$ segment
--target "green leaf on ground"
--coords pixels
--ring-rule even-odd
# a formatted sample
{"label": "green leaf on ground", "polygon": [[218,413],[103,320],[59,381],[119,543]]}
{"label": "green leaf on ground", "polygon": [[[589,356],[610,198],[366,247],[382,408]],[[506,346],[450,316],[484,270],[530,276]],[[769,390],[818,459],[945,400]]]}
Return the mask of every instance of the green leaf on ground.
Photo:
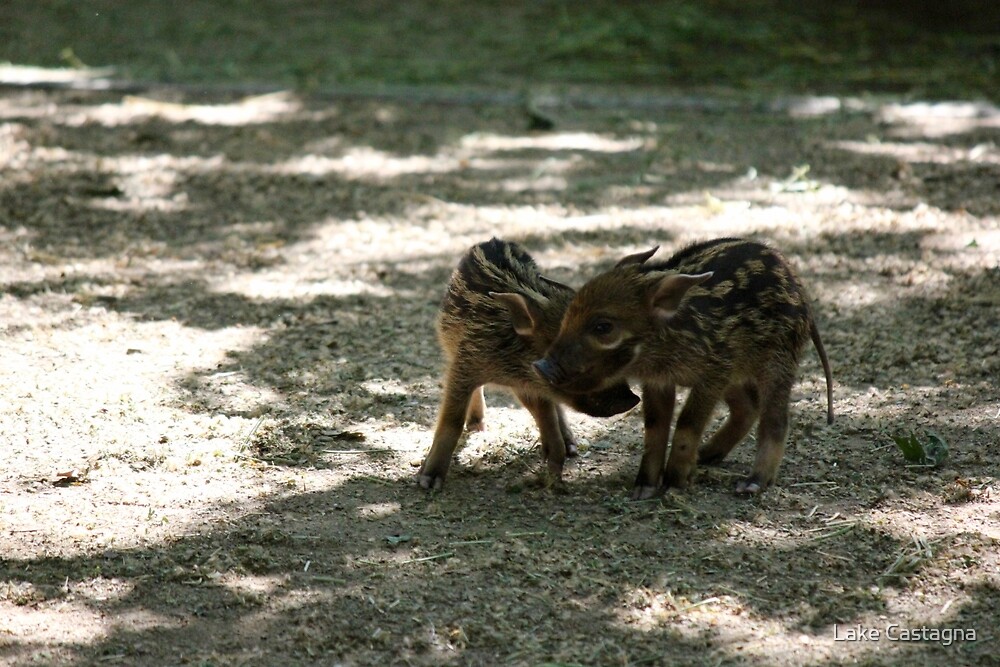
{"label": "green leaf on ground", "polygon": [[911,432],[909,436],[891,436],[903,455],[906,461],[917,465],[938,466],[948,457],[948,447],[942,438],[932,431],[927,430],[921,440],[916,434]]}

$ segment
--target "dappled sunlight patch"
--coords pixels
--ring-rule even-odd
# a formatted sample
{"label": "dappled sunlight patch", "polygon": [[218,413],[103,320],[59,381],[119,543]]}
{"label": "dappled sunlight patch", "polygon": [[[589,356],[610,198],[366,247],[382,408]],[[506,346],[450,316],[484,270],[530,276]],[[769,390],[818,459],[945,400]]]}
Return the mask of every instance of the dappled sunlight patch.
{"label": "dappled sunlight patch", "polygon": [[[95,173],[107,177],[107,182],[83,188],[80,193],[66,196],[68,201],[95,209],[126,213],[153,211],[173,213],[191,210],[188,193],[180,187],[181,176],[191,173],[205,173],[218,170],[227,164],[222,157],[181,157],[169,154],[104,156],[91,153],[39,146],[28,148],[18,158],[21,168],[44,168],[54,173],[77,174]],[[239,165],[227,165],[237,170]]]}
{"label": "dappled sunlight patch", "polygon": [[505,178],[485,186],[484,189],[488,191],[500,191],[508,193],[519,193],[535,191],[552,191],[557,192],[566,190],[569,184],[568,180],[564,177],[548,175],[539,175],[526,178]]}
{"label": "dappled sunlight patch", "polygon": [[[82,465],[94,457],[127,453],[128,459],[152,456],[161,459],[176,452],[183,460],[198,447],[232,449],[234,436],[244,424],[193,414],[169,404],[163,385],[195,369],[224,362],[227,351],[255,343],[260,333],[247,326],[197,333],[176,323],[140,322],[111,318],[98,325],[86,321],[79,326],[50,330],[39,329],[13,339],[6,347],[4,367],[17,375],[19,386],[30,383],[31,391],[7,391],[9,410],[0,415],[0,426],[14,439],[14,452],[42,476],[62,468]],[[259,404],[261,392],[226,381],[217,387],[222,395],[215,401]],[[39,405],[57,406],[62,417],[58,422],[39,413],[27,422],[17,415],[35,414],[31,407]],[[71,461],[55,460],[61,440],[68,437],[77,442]],[[20,348],[41,345],[50,351],[46,356],[18,354]],[[15,433],[50,434],[41,441],[16,439]],[[178,403],[189,399],[175,388],[168,391]],[[65,386],[75,387],[72,400],[65,399]]]}
{"label": "dappled sunlight patch", "polygon": [[393,516],[399,513],[401,509],[400,503],[396,502],[383,502],[379,503],[373,503],[359,506],[356,511],[358,518],[369,520],[375,520]]}
{"label": "dappled sunlight patch", "polygon": [[628,137],[622,138],[611,135],[585,132],[554,132],[527,136],[514,136],[489,133],[475,133],[464,136],[458,143],[462,148],[489,151],[545,150],[552,151],[584,151],[604,153],[618,153],[634,151],[643,147],[647,139],[640,137]]}
{"label": "dappled sunlight patch", "polygon": [[226,572],[215,578],[213,582],[231,592],[237,601],[249,605],[259,604],[273,595],[280,595],[287,586],[287,577],[283,575],[267,575],[259,574]]}
{"label": "dappled sunlight patch", "polygon": [[207,125],[238,126],[275,122],[294,114],[301,109],[301,102],[290,93],[280,92],[246,97],[234,103],[212,104],[191,104],[163,101],[149,98],[127,95],[118,104],[103,104],[72,112],[64,118],[66,124],[71,126],[95,123],[110,127],[135,123],[151,117],[161,118],[174,123],[195,122]]}
{"label": "dappled sunlight patch", "polygon": [[955,265],[963,267],[967,265],[977,266],[982,264],[984,258],[994,257],[1000,266],[1000,226],[996,229],[961,229],[945,232],[930,233],[922,239],[921,245],[929,250],[952,255],[945,258],[949,265]]}
{"label": "dappled sunlight patch", "polygon": [[871,106],[857,98],[849,98],[830,96],[812,95],[808,96],[799,96],[786,99],[782,104],[773,104],[774,107],[780,108],[793,118],[817,118],[847,112],[858,112],[867,110]]}
{"label": "dappled sunlight patch", "polygon": [[233,370],[220,370],[215,372],[205,374],[198,387],[198,391],[212,393],[218,404],[214,407],[222,413],[216,415],[215,419],[227,419],[223,414],[255,414],[276,408],[285,402],[284,396],[273,388],[262,386],[250,379],[245,371]]}
{"label": "dappled sunlight patch", "polygon": [[[626,595],[617,616],[619,624],[646,634],[667,632],[678,640],[706,642],[706,653],[712,661],[722,663],[732,659],[752,660],[767,664],[787,661],[791,664],[814,664],[835,658],[839,661],[850,659],[856,660],[902,653],[917,647],[916,640],[925,646],[932,643],[955,651],[954,641],[960,643],[970,636],[981,640],[986,629],[956,618],[956,612],[971,599],[963,594],[942,599],[939,594],[917,595],[891,593],[886,595],[887,611],[893,615],[870,613],[845,618],[834,624],[810,627],[800,622],[816,611],[808,600],[786,601],[795,611],[773,618],[754,610],[755,598],[726,593],[693,599],[666,591],[639,588]],[[873,590],[878,594],[884,593],[876,586]]]}
{"label": "dappled sunlight patch", "polygon": [[694,598],[674,594],[669,590],[658,590],[639,588],[626,595],[621,608],[617,613],[617,622],[626,627],[645,633],[667,632],[679,640],[706,643],[706,656],[710,661],[722,663],[729,659],[752,656],[765,661],[778,655],[791,656],[798,664],[830,657],[833,646],[832,636],[813,635],[791,627],[780,620],[769,618],[753,611],[751,600],[743,600],[737,595],[725,593]]}
{"label": "dappled sunlight patch", "polygon": [[[923,215],[915,210],[912,220],[893,211],[842,202],[845,189],[831,188],[830,197],[839,207],[837,215],[820,215],[790,194],[788,202],[759,204],[746,199],[722,200],[710,193],[700,192],[671,198],[671,206],[604,207],[580,213],[557,204],[532,206],[469,205],[416,198],[406,217],[368,217],[356,220],[329,219],[315,228],[312,238],[289,247],[289,252],[307,260],[327,262],[332,255],[351,265],[373,261],[407,261],[439,257],[449,252],[457,259],[463,250],[491,235],[510,238],[550,234],[552,243],[535,251],[537,260],[546,265],[557,263],[573,266],[616,258],[639,245],[612,247],[607,243],[589,242],[585,238],[571,242],[559,240],[567,233],[580,235],[629,230],[628,237],[645,237],[647,244],[670,244],[670,249],[713,236],[757,235],[780,244],[815,237],[827,230],[845,233],[890,227],[898,231],[927,225]],[[880,260],[869,258],[867,267],[859,261],[856,267],[869,270]],[[886,261],[897,261],[891,252],[884,254]],[[506,178],[490,187],[503,188]],[[843,262],[839,256],[828,261]],[[812,257],[805,258],[810,263],[817,261]]]}
{"label": "dappled sunlight patch", "polygon": [[972,132],[976,130],[1000,128],[1000,108],[989,102],[951,101],[949,102],[917,102],[886,104],[879,110],[877,117],[881,122],[897,126],[893,132],[898,136],[936,138]]}
{"label": "dappled sunlight patch", "polygon": [[[906,417],[912,413],[915,405],[930,403],[939,404],[954,393],[946,379],[942,378],[938,384],[895,384],[881,387],[872,385],[853,391],[848,402],[844,406],[842,411],[845,416],[852,415],[860,416],[877,414],[884,424],[890,420]],[[893,360],[898,363],[904,359]],[[935,417],[940,415],[936,412]]]}
{"label": "dappled sunlight patch", "polygon": [[388,396],[398,396],[405,397],[411,395],[411,390],[403,383],[394,379],[375,379],[364,381],[359,385],[369,392],[375,395]]}
{"label": "dappled sunlight patch", "polygon": [[669,590],[657,590],[645,588],[638,588],[624,595],[623,604],[617,614],[620,623],[647,632],[661,629],[667,626],[682,636],[697,637],[703,629],[703,625],[713,626],[721,614],[740,614],[743,610],[742,605],[730,595],[716,596],[707,596],[698,600],[693,600],[681,595],[675,595]]}
{"label": "dappled sunlight patch", "polygon": [[978,144],[970,148],[952,147],[941,144],[925,142],[897,142],[874,140],[869,141],[841,140],[829,143],[831,148],[867,155],[885,156],[912,163],[951,164],[966,162],[985,164],[1000,164],[1000,150],[992,143]]}
{"label": "dappled sunlight patch", "polygon": [[696,191],[684,191],[668,196],[665,201],[675,207],[684,209],[689,207],[716,223],[735,223],[731,216],[749,216],[769,227],[802,226],[802,216],[812,214],[818,205],[837,205],[852,199],[853,195],[849,188],[827,181],[811,178],[774,177],[768,178],[758,176],[751,180],[742,177],[721,183],[711,189]]}
{"label": "dappled sunlight patch", "polygon": [[[259,271],[233,274],[212,281],[211,287],[212,291],[221,294],[239,294],[252,299],[308,299],[326,295],[341,297],[345,296],[366,295],[382,298],[396,295],[397,291],[382,285],[363,280],[353,279],[318,278],[313,271],[301,265],[299,271],[288,272],[286,265],[277,270]],[[304,270],[308,271],[308,275],[302,275]]]}
{"label": "dappled sunlight patch", "polygon": [[423,426],[411,423],[400,423],[390,415],[386,415],[380,420],[372,420],[358,425],[358,430],[366,435],[366,442],[365,449],[376,455],[382,453],[389,454],[393,453],[402,454],[411,463],[411,467],[415,461],[419,465],[418,459],[422,460],[422,456],[426,453],[430,446],[433,434],[433,427]]}
{"label": "dappled sunlight patch", "polygon": [[824,302],[845,310],[860,309],[876,305],[889,297],[890,290],[871,284],[870,280],[865,279],[836,281],[826,280],[822,289],[813,290]]}
{"label": "dappled sunlight patch", "polygon": [[[57,606],[23,606],[9,600],[0,601],[0,616],[4,617],[2,634],[0,634],[0,646],[25,644],[30,645],[43,642],[74,644],[92,644],[103,640],[109,633],[103,613],[98,609],[93,609],[86,602],[72,603],[63,602]],[[163,617],[157,619],[169,624]]]}
{"label": "dappled sunlight patch", "polygon": [[412,217],[367,217],[355,220],[326,220],[316,227],[313,238],[296,245],[295,249],[304,260],[329,262],[332,258],[343,266],[351,266],[374,261],[411,261],[416,259],[437,258],[443,253],[452,252],[457,262],[459,254],[474,243],[482,240],[482,233],[478,231],[475,221],[455,214],[453,206],[441,203],[432,205],[433,212],[419,209]]}
{"label": "dappled sunlight patch", "polygon": [[447,155],[421,156],[417,155],[404,157],[398,156],[366,146],[359,146],[346,151],[343,156],[334,158],[317,155],[308,155],[291,158],[268,167],[268,171],[280,174],[301,174],[316,175],[337,174],[349,178],[395,178],[402,175],[452,172],[460,168],[461,164],[459,157]]}
{"label": "dappled sunlight patch", "polygon": [[100,68],[80,67],[62,68],[42,67],[9,63],[0,63],[0,83],[11,85],[50,84],[62,84],[67,85],[80,84],[93,89],[99,89],[107,85],[107,79],[115,73],[114,68]]}
{"label": "dappled sunlight patch", "polygon": [[[506,190],[516,189],[514,184],[522,181],[525,185],[523,189],[565,189],[566,179],[559,179],[557,175],[566,173],[579,165],[582,159],[577,155],[567,158],[550,157],[540,163],[535,160],[486,158],[477,156],[466,147],[442,150],[432,155],[419,155],[401,156],[367,146],[357,146],[344,150],[342,155],[335,157],[313,154],[296,156],[267,167],[268,172],[280,174],[296,174],[314,176],[339,175],[348,179],[393,179],[408,175],[474,172],[516,172],[529,174],[522,179],[502,178],[497,184],[487,183],[483,186],[496,187],[504,186]],[[561,183],[562,187],[554,188],[546,183],[554,179]]]}
{"label": "dappled sunlight patch", "polygon": [[177,189],[178,177],[184,167],[169,163],[176,162],[167,156],[159,156],[155,158],[139,158],[115,164],[116,160],[109,160],[107,166],[117,171],[118,177],[114,188],[109,191],[107,197],[96,197],[90,200],[90,205],[95,208],[113,211],[130,212],[152,211],[179,212],[189,209],[189,201],[187,193]]}
{"label": "dappled sunlight patch", "polygon": [[[21,123],[8,122],[0,124],[0,168],[15,170],[24,167],[24,157],[31,148],[30,144],[25,138],[28,134],[27,126]],[[6,183],[2,187],[10,187]],[[6,173],[4,180],[8,178]],[[20,176],[23,180],[25,175]]]}

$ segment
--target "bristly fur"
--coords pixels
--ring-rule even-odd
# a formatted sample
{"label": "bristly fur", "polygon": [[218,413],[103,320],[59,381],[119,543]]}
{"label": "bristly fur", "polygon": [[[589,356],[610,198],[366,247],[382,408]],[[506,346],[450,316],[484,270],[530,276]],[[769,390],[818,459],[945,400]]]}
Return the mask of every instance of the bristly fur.
{"label": "bristly fur", "polygon": [[490,293],[516,293],[547,307],[541,311],[549,321],[542,323],[545,328],[557,331],[561,317],[575,293],[569,289],[564,289],[542,279],[539,268],[531,256],[518,244],[494,238],[470,249],[453,272],[442,305],[437,324],[439,340],[447,357],[452,358],[462,350],[468,353],[466,373],[483,378],[482,383],[488,382],[513,387],[522,383],[535,384],[538,380],[529,363],[540,356],[544,349],[536,350],[535,342],[518,335],[511,326],[509,311]]}
{"label": "bristly fur", "polygon": [[[731,418],[701,451],[701,461],[721,460],[758,419],[758,459],[753,474],[737,488],[753,494],[771,482],[783,451],[790,391],[804,346],[811,338],[819,354],[827,381],[828,421],[832,421],[832,376],[804,288],[780,252],[760,242],[725,237],[688,246],[664,261],[646,261],[649,252],[630,256],[613,269],[592,279],[579,290],[564,318],[559,336],[540,365],[547,370],[554,385],[566,391],[592,391],[606,382],[631,378],[643,382],[643,406],[647,414],[646,455],[636,484],[638,497],[648,497],[663,479],[666,485],[684,486],[693,469],[693,452],[717,402],[724,399],[730,407]],[[664,471],[662,453],[669,431],[675,385],[693,387],[679,419],[670,458]]]}
{"label": "bristly fur", "polygon": [[482,388],[486,383],[508,386],[533,416],[539,428],[543,454],[550,474],[559,479],[566,456],[576,454],[575,440],[557,401],[563,400],[576,409],[595,416],[608,416],[626,411],[639,402],[624,381],[586,395],[562,396],[535,373],[531,365],[555,338],[563,315],[575,291],[542,277],[532,257],[519,245],[494,238],[469,249],[452,274],[437,321],[438,337],[447,360],[442,403],[431,449],[418,474],[418,483],[425,488],[441,487],[464,424],[468,430],[481,430],[485,409]]}

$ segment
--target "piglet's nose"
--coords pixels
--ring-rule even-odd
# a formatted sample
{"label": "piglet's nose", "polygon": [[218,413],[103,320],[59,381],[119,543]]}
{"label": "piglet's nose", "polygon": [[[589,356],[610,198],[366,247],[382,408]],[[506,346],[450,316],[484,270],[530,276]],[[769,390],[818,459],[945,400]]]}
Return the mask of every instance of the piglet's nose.
{"label": "piglet's nose", "polygon": [[533,363],[533,367],[540,377],[551,384],[556,384],[559,379],[559,373],[557,368],[549,359],[545,358]]}

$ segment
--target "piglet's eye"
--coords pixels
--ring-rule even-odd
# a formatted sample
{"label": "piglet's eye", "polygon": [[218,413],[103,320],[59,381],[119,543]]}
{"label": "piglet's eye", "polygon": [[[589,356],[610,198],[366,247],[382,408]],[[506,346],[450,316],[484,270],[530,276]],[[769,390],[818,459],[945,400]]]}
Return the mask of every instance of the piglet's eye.
{"label": "piglet's eye", "polygon": [[611,333],[614,327],[613,323],[607,320],[598,320],[591,325],[591,333],[597,336],[605,336]]}

